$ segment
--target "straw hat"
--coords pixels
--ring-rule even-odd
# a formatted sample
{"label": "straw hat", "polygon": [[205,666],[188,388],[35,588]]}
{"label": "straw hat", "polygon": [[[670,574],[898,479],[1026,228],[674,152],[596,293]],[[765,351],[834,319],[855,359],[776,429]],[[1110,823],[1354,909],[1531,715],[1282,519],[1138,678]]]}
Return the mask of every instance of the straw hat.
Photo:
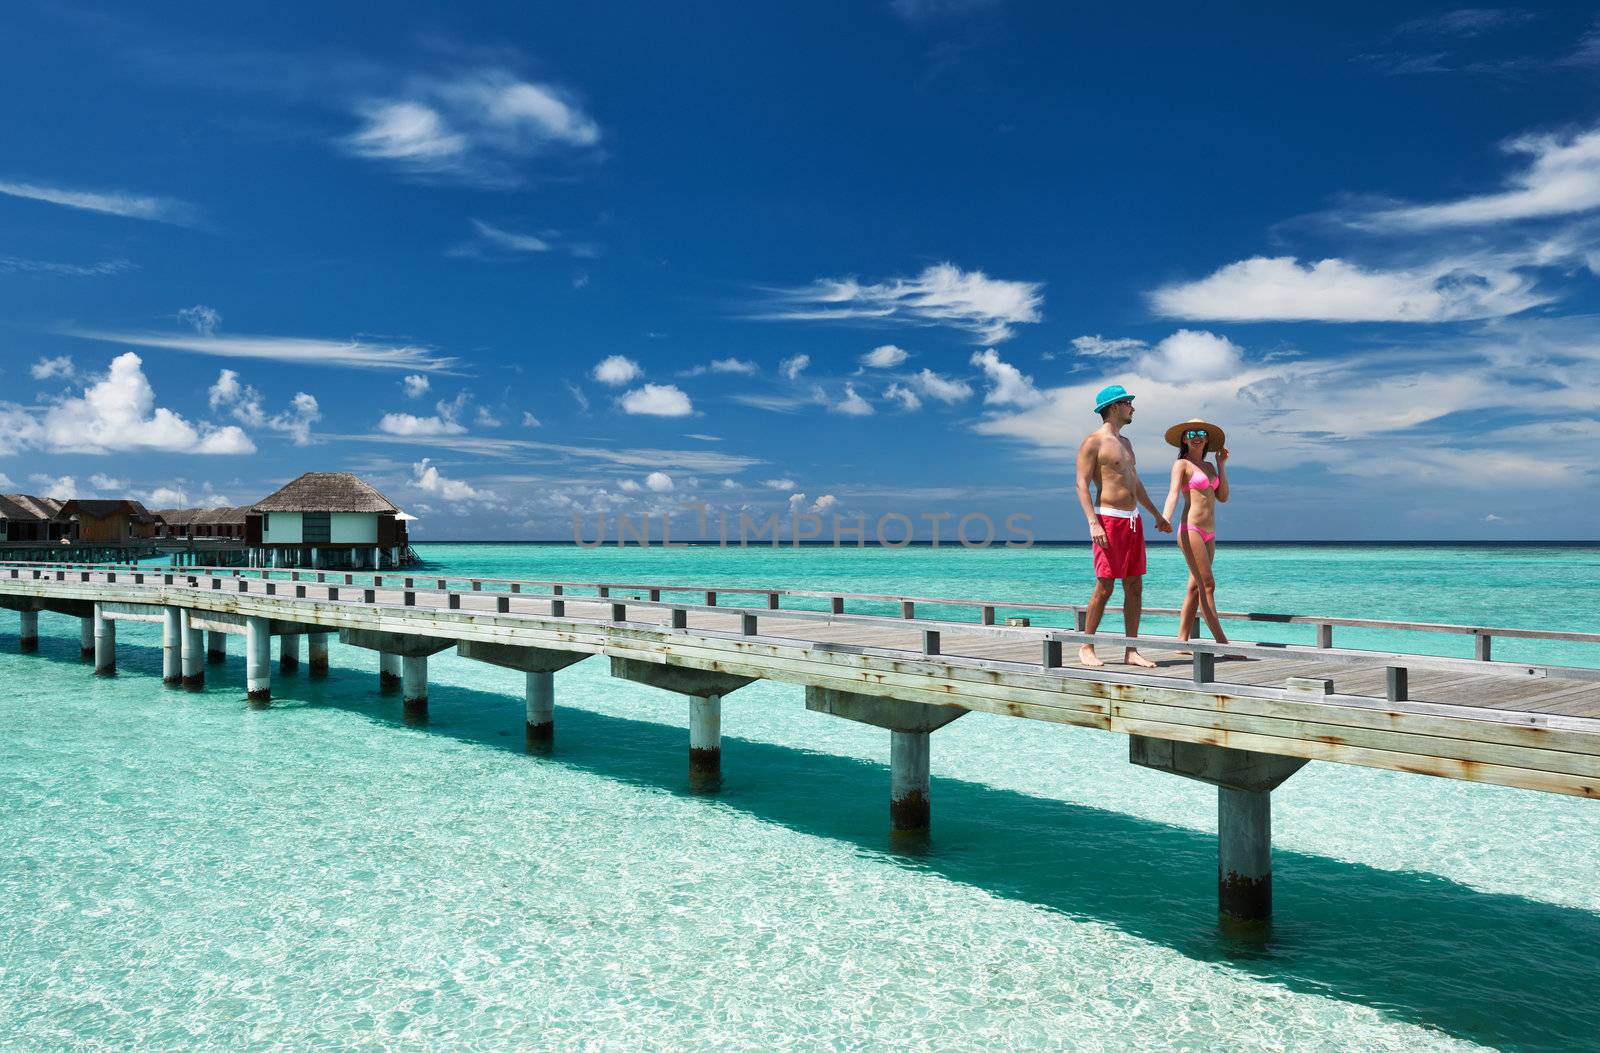
{"label": "straw hat", "polygon": [[1199,418],[1195,418],[1176,424],[1166,430],[1165,439],[1168,444],[1181,449],[1185,448],[1183,433],[1193,428],[1202,428],[1208,432],[1206,452],[1216,452],[1224,447],[1226,438],[1224,430],[1216,425]]}

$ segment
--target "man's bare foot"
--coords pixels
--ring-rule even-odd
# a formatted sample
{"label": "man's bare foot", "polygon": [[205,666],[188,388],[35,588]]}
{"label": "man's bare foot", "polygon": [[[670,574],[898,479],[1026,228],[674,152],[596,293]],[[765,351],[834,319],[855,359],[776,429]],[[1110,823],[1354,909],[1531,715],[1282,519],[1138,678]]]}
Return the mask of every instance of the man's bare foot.
{"label": "man's bare foot", "polygon": [[1097,655],[1092,645],[1084,645],[1080,648],[1079,657],[1080,664],[1089,667],[1103,667],[1105,663]]}
{"label": "man's bare foot", "polygon": [[1134,649],[1127,649],[1124,660],[1125,664],[1143,668],[1157,668],[1156,663],[1146,658]]}
{"label": "man's bare foot", "polygon": [[1193,652],[1181,650],[1173,653],[1179,657],[1188,658],[1193,657]]}

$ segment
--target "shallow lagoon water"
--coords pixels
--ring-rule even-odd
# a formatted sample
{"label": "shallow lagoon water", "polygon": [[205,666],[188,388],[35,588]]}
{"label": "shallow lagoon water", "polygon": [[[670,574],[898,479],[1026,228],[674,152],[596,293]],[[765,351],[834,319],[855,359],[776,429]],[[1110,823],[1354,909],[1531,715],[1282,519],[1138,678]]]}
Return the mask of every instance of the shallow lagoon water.
{"label": "shallow lagoon water", "polygon": [[[1594,802],[1330,764],[1311,764],[1275,793],[1276,924],[1265,943],[1239,943],[1216,930],[1213,791],[1128,765],[1124,737],[975,714],[934,736],[934,835],[925,852],[900,855],[887,840],[887,733],[804,711],[799,688],[762,682],[729,697],[724,710],[724,791],[714,799],[685,793],[687,708],[678,698],[610,678],[597,659],[557,674],[558,754],[544,759],[522,753],[520,675],[441,656],[433,661],[429,726],[404,726],[398,698],[377,696],[374,657],[335,645],[330,679],[275,675],[271,709],[246,709],[239,646],[201,694],[162,689],[157,627],[120,626],[120,676],[98,681],[77,658],[76,622],[43,614],[41,654],[16,655],[14,619],[0,624],[0,1049],[1319,1049],[1600,1049],[1600,814]],[[1596,630],[1600,551],[1233,547],[1218,563],[1224,606]],[[1074,600],[1084,589],[1081,551],[632,550],[421,545],[439,573],[771,585],[1046,600]],[[1157,550],[1147,602],[1172,604],[1182,583],[1172,552]],[[1593,649],[1570,648],[1545,658],[1594,662]]]}

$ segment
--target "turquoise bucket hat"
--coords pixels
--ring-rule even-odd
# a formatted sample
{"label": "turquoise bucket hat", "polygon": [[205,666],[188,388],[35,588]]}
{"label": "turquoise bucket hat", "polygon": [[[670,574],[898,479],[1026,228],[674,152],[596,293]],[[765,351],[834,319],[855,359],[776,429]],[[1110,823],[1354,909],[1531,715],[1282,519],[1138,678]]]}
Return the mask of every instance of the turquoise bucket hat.
{"label": "turquoise bucket hat", "polygon": [[1124,399],[1132,401],[1135,397],[1119,384],[1114,384],[1101,389],[1095,397],[1094,412],[1099,412],[1111,404]]}

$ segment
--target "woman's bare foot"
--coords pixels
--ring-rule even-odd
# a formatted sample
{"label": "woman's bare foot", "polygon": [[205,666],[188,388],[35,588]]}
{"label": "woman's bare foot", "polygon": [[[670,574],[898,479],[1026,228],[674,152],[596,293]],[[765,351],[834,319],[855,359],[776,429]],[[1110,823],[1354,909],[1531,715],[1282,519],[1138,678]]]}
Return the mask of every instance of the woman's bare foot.
{"label": "woman's bare foot", "polygon": [[1146,658],[1134,649],[1127,649],[1124,660],[1125,664],[1143,668],[1157,668],[1156,663]]}
{"label": "woman's bare foot", "polygon": [[1084,645],[1080,647],[1079,658],[1080,664],[1089,667],[1103,667],[1105,663],[1096,654],[1092,645]]}
{"label": "woman's bare foot", "polygon": [[1179,657],[1188,658],[1193,657],[1193,652],[1180,650],[1173,653]]}

